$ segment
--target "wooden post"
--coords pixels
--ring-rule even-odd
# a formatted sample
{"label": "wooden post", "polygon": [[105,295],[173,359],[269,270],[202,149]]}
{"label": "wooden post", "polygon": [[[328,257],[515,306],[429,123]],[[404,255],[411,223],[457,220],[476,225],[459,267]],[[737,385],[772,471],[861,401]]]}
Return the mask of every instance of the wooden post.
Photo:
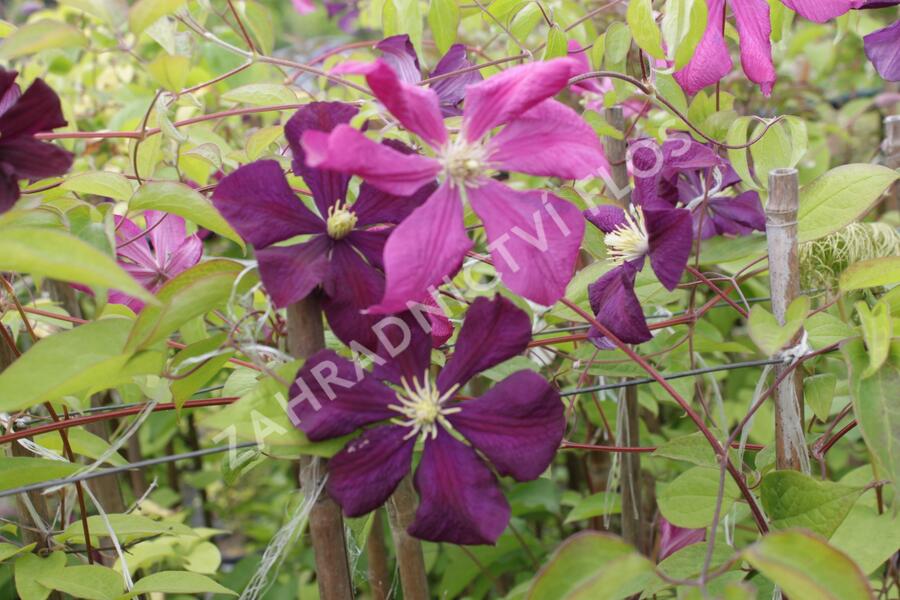
{"label": "wooden post", "polygon": [[428,600],[428,585],[422,549],[420,541],[407,533],[407,529],[414,519],[417,505],[416,495],[409,474],[400,483],[386,505],[399,568],[404,600]]}
{"label": "wooden post", "polygon": [[[784,325],[787,307],[800,294],[799,273],[797,214],[799,204],[798,171],[792,168],[774,169],[769,175],[769,197],[766,209],[766,230],[768,246],[768,262],[773,313],[779,324]],[[779,383],[774,394],[775,409],[776,463],[778,469],[803,470],[803,465],[808,464],[803,429],[802,378],[796,372]],[[776,377],[791,366],[779,363],[774,369]]]}
{"label": "wooden post", "polygon": [[391,580],[388,562],[387,548],[385,542],[385,533],[381,510],[377,509],[373,514],[371,530],[366,541],[366,551],[368,562],[368,578],[372,600],[388,600],[391,590]]}
{"label": "wooden post", "polygon": [[[640,453],[627,452],[620,455],[621,465],[620,475],[622,504],[621,505],[622,535],[624,540],[643,552],[648,550],[645,538],[644,518],[642,514]],[[627,140],[607,137],[605,141],[606,156],[611,166],[611,175],[616,187],[616,199],[620,206],[627,210],[631,201],[631,194],[627,164]],[[624,428],[620,433],[621,443],[626,446],[639,446],[639,414],[638,391],[637,386],[629,386],[624,391],[624,410],[618,412],[620,417],[624,416]],[[624,133],[625,129],[625,121],[622,106],[615,106],[606,109],[606,118],[609,124],[617,130]],[[617,427],[623,427],[621,421]]]}
{"label": "wooden post", "polygon": [[[317,580],[320,598],[324,600],[345,600],[353,598],[353,589],[347,553],[343,521],[340,508],[324,490],[310,510],[309,526],[315,558]],[[305,359],[324,348],[324,331],[320,304],[317,297],[312,295],[287,307],[287,340],[290,353],[295,357]],[[314,463],[318,459],[303,455],[300,460],[300,485],[305,494],[318,488],[326,470],[324,462],[317,467]]]}

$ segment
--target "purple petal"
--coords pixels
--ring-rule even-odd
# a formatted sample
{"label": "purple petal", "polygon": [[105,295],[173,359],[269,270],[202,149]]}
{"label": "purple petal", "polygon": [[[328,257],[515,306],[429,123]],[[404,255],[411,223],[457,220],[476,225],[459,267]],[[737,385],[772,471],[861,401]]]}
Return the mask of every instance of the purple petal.
{"label": "purple petal", "polygon": [[454,327],[452,323],[445,313],[430,294],[423,300],[423,304],[432,308],[437,309],[435,312],[429,312],[428,317],[431,328],[432,347],[437,348],[441,346],[449,340],[452,336],[454,331]]}
{"label": "purple petal", "polygon": [[[587,73],[592,70],[587,51],[581,45],[576,39],[569,39],[567,45],[567,51],[568,57],[577,62],[577,70],[572,74],[573,76]],[[575,91],[602,94],[609,90],[603,86],[598,78],[591,78],[574,84],[572,87]]]}
{"label": "purple petal", "polygon": [[301,234],[309,234],[323,232],[325,228],[324,222],[304,205],[292,191],[277,160],[262,160],[241,167],[225,177],[219,182],[212,196],[213,204],[234,229],[246,240],[259,249]]}
{"label": "purple petal", "polygon": [[359,254],[349,241],[354,234],[357,240],[364,240],[366,235],[377,235],[378,232],[354,232],[350,237],[333,242],[332,246],[329,271],[323,282],[323,289],[329,297],[345,302],[349,302],[358,309],[366,308],[379,300],[383,294],[384,284],[383,276]]}
{"label": "purple petal", "polygon": [[639,344],[652,338],[643,315],[642,308],[634,292],[635,279],[638,269],[630,263],[626,263],[609,271],[588,287],[591,308],[601,323],[623,342],[631,344]]}
{"label": "purple petal", "polygon": [[403,82],[393,68],[382,59],[376,62],[366,75],[367,83],[377,98],[400,122],[408,130],[420,136],[433,147],[439,147],[447,141],[447,132],[440,109],[438,96],[433,90]]}
{"label": "purple petal", "polygon": [[326,235],[318,235],[303,243],[287,246],[272,246],[256,251],[261,279],[277,308],[284,307],[305,298],[313,289],[323,281],[329,270],[328,254],[332,241]]}
{"label": "purple petal", "polygon": [[288,410],[292,422],[312,440],[317,441],[341,436],[351,433],[365,425],[397,416],[396,412],[387,407],[395,401],[395,393],[360,367],[330,350],[322,350],[313,356],[299,369],[289,390],[290,398]]}
{"label": "purple petal", "polygon": [[672,290],[677,286],[686,267],[691,251],[693,226],[690,212],[684,209],[651,209],[645,208],[644,213],[649,245],[649,254],[651,265],[659,280],[667,289]]}
{"label": "purple petal", "polygon": [[462,411],[447,417],[453,426],[477,449],[487,457],[501,475],[509,475],[518,481],[527,481],[539,477],[550,465],[563,437],[566,425],[563,405],[558,394],[544,378],[533,371],[525,370],[511,374],[480,398],[458,404]]}
{"label": "purple petal", "polygon": [[293,154],[292,169],[295,174],[302,177],[309,188],[321,216],[327,217],[328,209],[336,203],[345,200],[350,176],[343,173],[311,168],[306,165],[305,153],[301,143],[301,137],[305,131],[314,131],[331,132],[337,125],[348,123],[359,112],[355,106],[341,102],[313,102],[303,106],[288,121],[285,126],[285,136]]}
{"label": "purple petal", "polygon": [[458,337],[453,354],[438,376],[437,381],[438,389],[444,392],[456,384],[463,385],[476,374],[524,352],[531,337],[531,320],[528,314],[504,297],[497,295],[491,300],[485,297],[476,298],[467,312],[464,323]]}
{"label": "purple petal", "polygon": [[634,187],[632,199],[635,204],[642,206],[654,205],[660,202],[659,190],[662,179],[662,173],[665,162],[663,151],[655,140],[648,138],[642,138],[630,143],[628,153],[634,180]]}
{"label": "purple petal", "polygon": [[403,83],[416,84],[421,80],[421,70],[417,54],[408,34],[400,34],[385,38],[373,46],[382,53],[382,60],[392,68]]}
{"label": "purple petal", "polygon": [[722,31],[722,23],[719,16],[724,15],[725,5],[725,0],[706,0],[707,4],[709,17],[706,30],[691,59],[683,68],[674,74],[675,78],[687,94],[694,94],[705,87],[716,83],[731,71],[733,64]]}
{"label": "purple petal", "polygon": [[605,234],[610,233],[623,224],[626,223],[625,212],[622,208],[612,205],[599,205],[583,211],[584,217],[592,224]]}
{"label": "purple petal", "polygon": [[529,63],[507,69],[501,73],[479,83],[469,86],[466,93],[463,121],[463,133],[468,141],[478,141],[492,128],[509,122],[543,101],[553,96],[566,87],[569,78],[577,71],[577,63],[566,57],[553,60]]}
{"label": "purple petal", "polygon": [[667,170],[682,170],[707,168],[722,165],[725,161],[711,148],[694,140],[688,135],[676,134],[669,137],[662,146],[664,165]]}
{"label": "purple petal", "polygon": [[384,223],[398,224],[411,214],[413,210],[424,203],[437,190],[437,182],[427,183],[411,196],[399,196],[382,191],[364,182],[360,187],[359,196],[351,208],[358,218],[357,226],[362,227]]}
{"label": "purple petal", "polygon": [[688,529],[679,527],[672,524],[660,515],[659,527],[660,535],[658,561],[660,562],[677,551],[689,545],[701,542],[705,539],[706,533],[706,529]]}
{"label": "purple petal", "polygon": [[414,210],[409,217],[396,227],[385,245],[384,259],[387,282],[385,296],[378,305],[370,308],[370,312],[387,313],[398,312],[408,308],[408,302],[416,302],[425,297],[430,286],[437,286],[459,269],[465,254],[473,246],[464,228],[462,203],[457,192],[445,183],[421,206]]}
{"label": "purple petal", "polygon": [[[348,346],[352,346],[354,342],[360,346],[372,352],[377,352],[379,341],[375,333],[375,326],[382,316],[366,314],[357,306],[350,301],[337,300],[328,296],[324,296],[321,303],[323,312],[335,336],[343,343]],[[353,345],[354,350],[360,350]]]}
{"label": "purple petal", "polygon": [[[29,137],[21,136],[17,137],[13,136],[6,137],[6,133],[0,130],[0,161],[12,167],[19,178],[24,179],[36,180],[63,175],[70,169],[75,156],[61,147]],[[11,113],[15,109],[11,109],[7,114]]]}
{"label": "purple petal", "polygon": [[900,81],[900,20],[896,20],[892,25],[876,31],[864,37],[864,48],[867,56],[881,77],[888,81]]}
{"label": "purple petal", "polygon": [[566,179],[580,179],[590,175],[597,176],[609,175],[610,168],[599,139],[593,129],[572,109],[551,99],[542,102],[510,122],[490,143],[492,149],[491,162],[497,164],[499,169],[541,176],[554,176]]}
{"label": "purple petal", "polygon": [[379,507],[387,500],[410,469],[415,439],[403,440],[407,428],[389,425],[370,430],[348,443],[346,447],[329,460],[329,476],[326,486],[328,492],[342,508],[347,517],[360,517]]}
{"label": "purple petal", "polygon": [[[430,84],[431,89],[435,91],[438,95],[442,110],[446,116],[450,112],[454,116],[460,113],[455,107],[464,99],[467,87],[483,80],[482,76],[477,70],[473,70],[444,78]],[[474,65],[466,58],[466,47],[461,44],[453,44],[440,60],[434,70],[430,73],[430,77],[435,77],[458,71]]]}
{"label": "purple petal", "polygon": [[743,70],[749,79],[759,85],[762,92],[765,96],[769,96],[776,79],[776,75],[772,59],[770,38],[771,34],[771,26],[769,14],[769,5],[767,0],[740,0],[731,4],[735,17],[740,40],[741,62]]}
{"label": "purple petal", "polygon": [[476,187],[468,189],[468,198],[473,209],[483,221],[495,267],[504,283],[509,289],[539,304],[550,306],[563,296],[567,285],[573,275],[584,231],[584,220],[578,209],[570,203],[544,191],[518,191],[493,180],[485,179]]}
{"label": "purple petal", "polygon": [[408,532],[419,539],[460,544],[494,544],[509,523],[510,508],[498,485],[496,478],[471,448],[463,444],[439,428],[437,437],[426,441],[421,461],[415,475],[414,483],[420,497],[420,502],[415,519]]}
{"label": "purple petal", "polygon": [[383,359],[383,365],[376,362],[372,373],[378,378],[401,386],[404,379],[411,385],[415,381],[422,383],[430,377],[429,373],[432,343],[426,325],[409,311],[393,315],[379,316],[375,326],[376,335],[379,339],[378,356]]}
{"label": "purple petal", "polygon": [[732,198],[713,198],[708,201],[708,209],[715,223],[718,234],[745,235],[753,231],[765,231],[765,215],[757,192],[748,191]]}
{"label": "purple petal", "polygon": [[858,0],[782,0],[783,4],[796,12],[805,18],[819,23],[823,23],[834,18],[844,14],[853,8],[857,8],[863,3]]}
{"label": "purple petal", "polygon": [[311,0],[293,0],[293,5],[296,11],[300,14],[307,14],[311,13],[315,11],[315,3]]}
{"label": "purple petal", "polygon": [[21,95],[21,88],[14,82],[19,72],[15,71],[8,71],[0,67],[0,117],[11,107],[16,103]]}
{"label": "purple petal", "polygon": [[11,138],[43,132],[66,126],[67,122],[63,115],[59,98],[53,90],[41,79],[36,79],[18,99],[16,103],[0,116],[0,137]]}
{"label": "purple petal", "polygon": [[20,196],[18,181],[10,167],[0,162],[0,214],[1,214],[11,209]]}
{"label": "purple petal", "polygon": [[114,215],[116,241],[118,246],[116,251],[119,258],[123,258],[152,270],[156,270],[157,264],[156,257],[149,245],[148,237],[144,230],[139,227],[129,219]]}
{"label": "purple petal", "polygon": [[307,162],[310,166],[334,170],[358,175],[372,185],[384,191],[405,196],[414,194],[423,186],[433,181],[442,168],[436,160],[415,154],[406,155],[385,145],[374,142],[358,131],[346,125],[339,125],[329,134],[313,131],[306,131],[302,137],[302,144],[307,154]]}

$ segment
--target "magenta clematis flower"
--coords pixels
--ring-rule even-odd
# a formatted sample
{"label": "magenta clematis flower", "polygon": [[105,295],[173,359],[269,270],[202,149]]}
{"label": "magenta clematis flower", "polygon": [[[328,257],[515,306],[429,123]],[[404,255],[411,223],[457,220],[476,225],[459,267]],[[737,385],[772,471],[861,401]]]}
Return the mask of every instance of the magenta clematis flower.
{"label": "magenta clematis flower", "polygon": [[731,196],[732,189],[742,181],[728,161],[717,155],[711,148],[695,141],[688,135],[677,134],[668,138],[660,147],[650,139],[636,140],[631,146],[635,185],[634,200],[641,205],[655,204],[661,201],[670,205],[684,207],[692,212],[695,236],[702,230],[701,238],[705,239],[717,235],[745,235],[753,231],[765,231],[765,216],[757,191],[748,191]]}
{"label": "magenta clematis flower", "polygon": [[[467,87],[460,135],[451,136],[444,125],[437,92],[402,82],[389,64],[380,59],[366,69],[367,82],[375,95],[408,131],[418,136],[433,150],[434,156],[405,155],[377,143],[347,125],[339,125],[330,134],[314,131],[305,132],[302,141],[311,165],[360,175],[368,183],[388,193],[409,194],[440,175],[442,185],[392,233],[385,246],[386,291],[380,303],[368,310],[381,314],[406,310],[408,301],[417,301],[459,268],[472,243],[463,224],[463,201],[468,201],[484,225],[495,267],[504,283],[515,293],[547,306],[559,299],[573,274],[584,225],[574,206],[552,194],[536,190],[518,191],[490,177],[492,171],[499,170],[572,179],[609,171],[600,143],[590,126],[570,108],[550,98],[565,87],[576,66],[568,58],[517,66],[482,82]],[[491,130],[506,125],[493,137]]]}
{"label": "magenta clematis flower", "polygon": [[61,175],[68,171],[73,161],[73,154],[53,144],[35,139],[34,134],[66,126],[59,99],[55,92],[41,79],[35,79],[23,94],[15,81],[19,72],[6,70],[0,66],[0,214],[9,210],[20,196],[19,179],[37,180]]}
{"label": "magenta clematis flower", "polygon": [[864,48],[867,56],[881,77],[887,81],[900,81],[900,19],[891,25],[873,32],[864,37]]}
{"label": "magenta clematis flower", "polygon": [[293,5],[296,11],[300,14],[309,14],[315,11],[315,3],[311,0],[293,0]]}
{"label": "magenta clematis flower", "polygon": [[676,526],[672,524],[662,516],[660,514],[659,521],[660,538],[659,545],[658,562],[662,561],[669,556],[687,546],[704,541],[706,534],[706,529],[689,529]]}
{"label": "magenta clematis flower", "polygon": [[563,435],[566,421],[558,393],[539,375],[529,369],[513,373],[479,398],[455,402],[456,391],[476,374],[523,352],[532,336],[529,315],[499,295],[492,300],[480,296],[470,307],[452,356],[435,377],[430,372],[430,347],[422,330],[413,324],[405,347],[390,360],[382,360],[371,374],[360,370],[357,365],[328,350],[311,357],[300,370],[291,391],[291,417],[312,441],[342,436],[373,424],[329,461],[328,492],[350,517],[363,515],[382,505],[411,468],[414,450],[420,437],[423,451],[413,480],[421,502],[408,533],[421,539],[462,544],[494,544],[509,522],[510,508],[486,459],[498,474],[520,481],[534,480],[549,467]]}
{"label": "magenta clematis flower", "polygon": [[[154,294],[169,280],[198,263],[202,257],[203,245],[197,234],[187,236],[184,218],[176,215],[150,210],[144,212],[145,228],[143,229],[127,218],[116,216],[116,225],[117,257],[121,266],[144,287]],[[122,292],[113,290],[109,295],[109,303],[126,305],[135,312],[139,312],[144,306],[143,302]]]}
{"label": "magenta clematis flower", "polygon": [[[302,299],[321,286],[326,296],[323,309],[336,335],[348,343],[354,339],[365,347],[372,348],[378,343],[371,329],[375,317],[360,314],[361,310],[377,301],[383,292],[382,251],[393,224],[399,223],[435,189],[434,182],[425,182],[409,197],[400,197],[385,193],[366,183],[362,184],[356,201],[350,204],[346,199],[350,177],[340,173],[308,167],[299,139],[307,131],[327,132],[349,121],[359,111],[353,105],[337,102],[316,102],[303,106],[285,125],[285,135],[293,151],[293,172],[305,179],[319,214],[307,208],[290,187],[278,161],[262,160],[241,167],[221,180],[212,197],[215,206],[238,233],[255,247],[261,278],[276,306],[283,307]],[[390,149],[402,157],[410,150],[398,142],[391,142]],[[301,235],[310,236],[307,240],[287,246],[276,244]]]}
{"label": "magenta clematis flower", "polygon": [[[381,51],[384,61],[392,67],[401,81],[408,84],[417,84],[422,80],[421,69],[415,49],[407,33],[386,38],[375,45],[375,48]],[[457,116],[462,114],[459,105],[463,100],[467,86],[482,81],[482,77],[478,71],[471,71],[438,80],[428,86],[438,95],[441,111],[444,116]],[[453,44],[441,58],[435,68],[428,76],[433,77],[440,76],[473,66],[467,59],[465,46],[461,44]]]}

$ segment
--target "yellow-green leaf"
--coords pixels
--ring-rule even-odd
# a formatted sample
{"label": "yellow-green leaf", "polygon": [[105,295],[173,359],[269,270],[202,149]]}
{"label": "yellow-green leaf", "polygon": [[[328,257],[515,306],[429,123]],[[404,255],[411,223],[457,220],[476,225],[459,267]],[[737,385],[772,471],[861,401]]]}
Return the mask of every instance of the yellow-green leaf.
{"label": "yellow-green leaf", "polygon": [[74,27],[62,22],[48,19],[44,19],[23,26],[7,37],[0,44],[0,59],[7,60],[53,48],[79,48],[87,46],[88,40],[82,32]]}

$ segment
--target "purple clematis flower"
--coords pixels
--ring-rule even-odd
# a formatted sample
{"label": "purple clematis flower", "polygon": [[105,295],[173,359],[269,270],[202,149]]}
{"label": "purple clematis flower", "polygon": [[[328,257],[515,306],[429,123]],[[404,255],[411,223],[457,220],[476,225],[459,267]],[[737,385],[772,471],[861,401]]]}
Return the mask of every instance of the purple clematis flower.
{"label": "purple clematis flower", "polygon": [[891,25],[873,32],[864,37],[864,48],[867,56],[881,77],[887,81],[900,81],[900,18]]}
{"label": "purple clematis flower", "polygon": [[701,238],[705,239],[718,235],[745,235],[753,231],[765,231],[765,216],[757,191],[748,191],[731,196],[727,195],[741,180],[728,161],[717,155],[711,148],[695,141],[688,135],[677,134],[670,137],[659,147],[654,141],[647,139],[638,140],[631,145],[635,185],[634,201],[643,205],[663,203],[686,208],[692,212],[695,236],[702,230]]}
{"label": "purple clematis flower", "polygon": [[[416,51],[408,35],[402,34],[386,38],[376,44],[375,48],[381,51],[384,61],[394,69],[399,79],[405,83],[413,85],[417,84],[422,80],[421,69]],[[428,86],[438,95],[441,111],[444,116],[457,116],[463,114],[458,105],[464,100],[466,86],[482,81],[482,77],[478,71],[471,71],[438,80]],[[428,77],[443,76],[474,65],[466,57],[466,50],[464,44],[453,44],[440,60]]]}
{"label": "purple clematis flower", "polygon": [[23,94],[15,81],[19,72],[6,70],[0,66],[0,214],[9,210],[20,196],[19,179],[37,180],[61,175],[68,171],[73,161],[73,154],[53,144],[35,139],[34,134],[66,126],[58,96],[42,79],[35,79]]}
{"label": "purple clematis flower", "polygon": [[[335,334],[347,342],[354,339],[367,348],[373,348],[377,342],[371,329],[375,317],[360,314],[360,310],[376,302],[383,292],[382,251],[393,224],[399,223],[435,189],[435,183],[423,181],[418,190],[406,198],[387,194],[363,182],[356,201],[350,205],[346,199],[350,177],[344,174],[309,167],[299,140],[306,131],[327,132],[348,121],[359,112],[355,106],[338,102],[313,102],[299,109],[285,126],[285,135],[293,151],[293,172],[305,179],[319,214],[307,208],[290,187],[279,163],[273,160],[262,160],[241,167],[221,180],[212,197],[215,206],[242,237],[255,246],[261,279],[277,307],[283,307],[302,299],[320,285],[326,294],[323,308]],[[402,156],[411,151],[398,142],[391,142],[390,150]],[[310,236],[307,240],[287,246],[276,244],[301,235]]]}
{"label": "purple clematis flower", "polygon": [[[202,257],[203,245],[198,235],[186,235],[185,221],[181,216],[149,210],[144,212],[145,228],[143,229],[127,218],[116,216],[116,225],[117,257],[121,266],[144,287],[154,294],[169,280],[198,263]],[[126,305],[135,312],[139,312],[144,306],[143,302],[122,292],[114,290],[109,293],[109,303]]]}
{"label": "purple clematis flower", "polygon": [[[576,66],[568,58],[517,66],[478,84],[467,86],[460,134],[452,137],[444,125],[437,92],[402,82],[389,64],[382,59],[368,66],[365,76],[374,94],[408,131],[418,136],[433,150],[434,156],[405,155],[377,143],[347,125],[339,125],[330,134],[314,131],[305,132],[302,140],[310,165],[358,174],[370,184],[388,193],[409,194],[439,175],[443,181],[439,188],[394,231],[385,246],[386,291],[380,303],[368,310],[386,314],[407,309],[407,301],[418,301],[448,276],[457,271],[472,244],[463,224],[463,201],[468,201],[484,225],[495,266],[505,284],[514,292],[542,305],[550,305],[560,298],[573,274],[584,226],[576,207],[552,194],[536,190],[518,191],[490,177],[492,171],[499,170],[575,179],[609,171],[598,137],[574,110],[550,98],[565,87]],[[505,125],[498,134],[490,136],[492,129]]]}
{"label": "purple clematis flower", "polygon": [[411,467],[414,450],[420,437],[424,445],[413,482],[421,500],[409,533],[421,539],[462,544],[493,544],[506,528],[511,512],[487,460],[498,474],[520,481],[534,480],[550,466],[565,429],[564,409],[558,394],[543,377],[528,369],[513,373],[479,398],[458,402],[453,400],[459,388],[480,372],[523,352],[532,336],[529,316],[500,295],[492,300],[480,296],[470,307],[452,356],[434,378],[430,371],[430,344],[420,328],[413,325],[405,347],[389,361],[381,360],[371,374],[329,350],[314,355],[300,370],[291,391],[291,417],[312,441],[344,436],[372,424],[329,461],[328,491],[349,517],[364,515],[384,503]]}
{"label": "purple clematis flower", "polygon": [[687,546],[704,541],[706,534],[706,529],[689,529],[676,526],[671,523],[660,515],[659,522],[660,537],[657,561],[660,562],[669,556]]}

